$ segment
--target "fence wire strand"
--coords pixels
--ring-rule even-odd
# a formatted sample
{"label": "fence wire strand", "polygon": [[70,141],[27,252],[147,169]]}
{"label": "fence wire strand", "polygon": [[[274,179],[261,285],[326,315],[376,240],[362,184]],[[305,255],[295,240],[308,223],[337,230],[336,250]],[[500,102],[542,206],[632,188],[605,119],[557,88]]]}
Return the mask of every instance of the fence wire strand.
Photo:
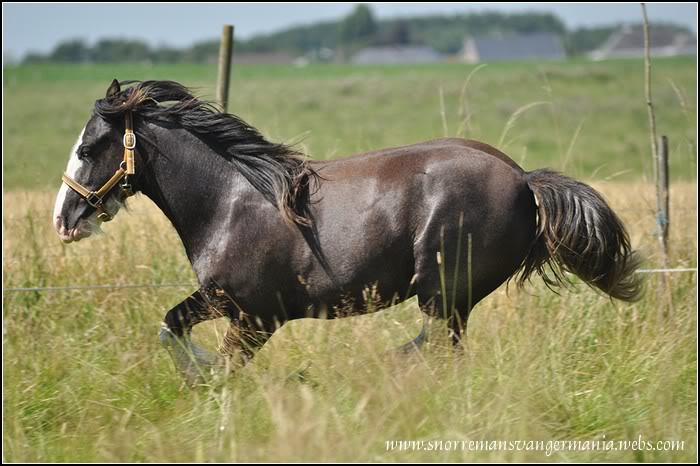
{"label": "fence wire strand", "polygon": [[184,288],[198,286],[196,283],[190,283],[186,284],[128,284],[120,285],[116,284],[112,285],[72,285],[60,286],[38,287],[23,287],[3,288],[3,292],[42,292],[46,291],[50,292],[67,291],[93,290],[110,289],[128,289],[149,288],[153,289],[162,288]]}
{"label": "fence wire strand", "polygon": [[[74,291],[91,290],[114,289],[141,289],[146,288],[150,289],[167,288],[180,288],[195,287],[199,285],[195,283],[183,283],[179,284],[122,284],[82,285],[71,285],[59,286],[37,287],[17,287],[3,288],[3,293],[8,292],[46,292]],[[675,268],[671,269],[638,269],[635,273],[682,273],[697,272],[697,268]]]}

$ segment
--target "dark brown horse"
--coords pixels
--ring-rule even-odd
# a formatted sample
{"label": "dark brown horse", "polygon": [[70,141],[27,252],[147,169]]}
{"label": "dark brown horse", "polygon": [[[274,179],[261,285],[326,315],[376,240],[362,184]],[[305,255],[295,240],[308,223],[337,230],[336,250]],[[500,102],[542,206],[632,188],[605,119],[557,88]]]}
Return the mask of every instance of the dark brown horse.
{"label": "dark brown horse", "polygon": [[154,201],[176,228],[202,288],[167,312],[160,337],[179,369],[191,383],[197,379],[196,364],[212,364],[217,359],[195,346],[188,336],[193,325],[223,315],[232,320],[223,352],[250,356],[281,323],[292,319],[322,315],[332,318],[340,305],[364,306],[363,291],[373,286],[384,301],[400,301],[416,294],[423,309],[448,320],[455,342],[459,342],[473,306],[512,276],[522,285],[534,272],[543,276],[550,286],[563,282],[568,271],[612,297],[630,302],[639,295],[639,283],[634,272],[638,262],[622,223],[600,195],[589,186],[548,170],[524,171],[506,155],[485,143],[459,139],[441,139],[322,162],[309,162],[288,146],[268,142],[259,132],[235,116],[218,112],[177,83],[157,81],[137,82],[124,89],[115,80],[96,107],[72,152],[54,213],[55,228],[66,243],[89,236],[99,222],[114,217],[125,194],[140,191]]}

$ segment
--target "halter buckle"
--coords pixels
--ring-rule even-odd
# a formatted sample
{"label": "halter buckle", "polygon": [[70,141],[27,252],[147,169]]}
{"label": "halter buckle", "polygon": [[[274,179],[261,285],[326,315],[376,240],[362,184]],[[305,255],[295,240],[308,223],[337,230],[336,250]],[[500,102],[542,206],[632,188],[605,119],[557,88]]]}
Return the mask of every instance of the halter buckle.
{"label": "halter buckle", "polygon": [[136,143],[136,137],[135,133],[125,133],[123,137],[123,144],[126,149],[131,150],[135,149]]}
{"label": "halter buckle", "polygon": [[95,191],[91,191],[85,198],[89,205],[95,208],[102,204],[102,199]]}

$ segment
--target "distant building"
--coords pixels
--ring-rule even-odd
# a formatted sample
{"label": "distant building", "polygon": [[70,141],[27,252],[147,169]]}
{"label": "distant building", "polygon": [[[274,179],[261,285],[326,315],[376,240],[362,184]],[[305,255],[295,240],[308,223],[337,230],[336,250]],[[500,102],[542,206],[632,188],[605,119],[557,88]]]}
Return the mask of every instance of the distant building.
{"label": "distant building", "polygon": [[295,57],[288,53],[282,52],[272,52],[250,53],[244,53],[236,54],[234,49],[233,60],[234,65],[237,64],[293,64],[295,61]]}
{"label": "distant building", "polygon": [[351,63],[360,65],[373,64],[403,64],[434,63],[444,61],[445,57],[430,47],[426,46],[386,46],[384,47],[369,47],[361,50],[352,57]]}
{"label": "distant building", "polygon": [[[644,56],[644,35],[642,27],[634,27],[626,26],[612,34],[600,48],[590,53],[590,57],[595,60],[602,60],[616,58],[635,58]],[[669,28],[651,26],[649,34],[650,46],[650,55],[657,56],[697,55],[697,40],[691,33],[675,31]]]}
{"label": "distant building", "polygon": [[466,37],[462,53],[462,59],[467,63],[476,63],[498,61],[533,60],[539,59],[548,60],[565,59],[566,55],[559,36],[555,34],[544,33],[522,35],[513,35],[497,37],[488,36],[480,37]]}

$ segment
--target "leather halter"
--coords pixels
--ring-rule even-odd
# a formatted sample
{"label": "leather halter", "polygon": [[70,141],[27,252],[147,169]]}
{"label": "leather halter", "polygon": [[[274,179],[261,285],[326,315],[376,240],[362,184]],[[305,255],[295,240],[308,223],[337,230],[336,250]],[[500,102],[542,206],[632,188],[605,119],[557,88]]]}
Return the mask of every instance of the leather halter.
{"label": "leather halter", "polygon": [[115,173],[102,187],[95,191],[91,191],[64,173],[62,179],[64,183],[88,202],[88,204],[97,210],[98,218],[104,222],[110,221],[114,218],[105,210],[103,202],[104,198],[113,187],[124,177],[124,182],[121,186],[123,199],[134,194],[131,186],[128,181],[128,176],[135,174],[134,150],[136,146],[136,136],[133,130],[133,122],[131,110],[125,114],[125,133],[123,137],[124,155],[124,159],[120,164],[118,169]]}

